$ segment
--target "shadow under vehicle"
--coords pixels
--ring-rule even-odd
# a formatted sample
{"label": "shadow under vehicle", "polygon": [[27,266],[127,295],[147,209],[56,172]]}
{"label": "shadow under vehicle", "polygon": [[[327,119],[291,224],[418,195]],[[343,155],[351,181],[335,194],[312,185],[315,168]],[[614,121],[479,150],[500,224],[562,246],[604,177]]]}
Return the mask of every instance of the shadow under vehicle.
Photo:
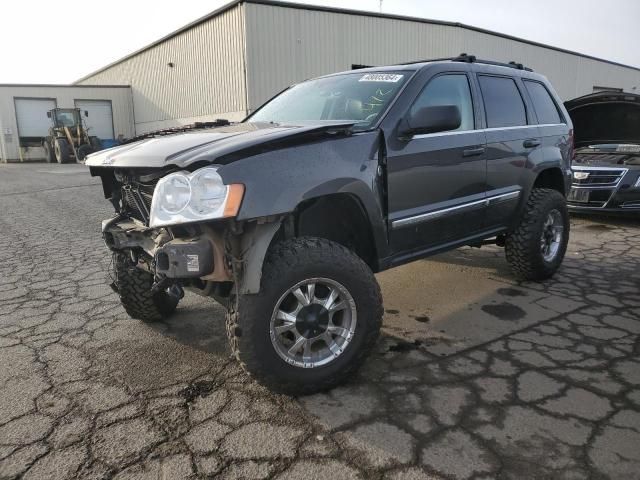
{"label": "shadow under vehicle", "polygon": [[80,162],[84,160],[88,154],[101,150],[102,146],[99,138],[95,136],[90,136],[86,127],[82,121],[82,114],[88,116],[86,109],[83,113],[79,108],[56,108],[47,112],[47,116],[51,119],[52,124],[49,129],[48,136],[44,137],[42,145],[44,149],[46,161],[50,163],[57,161],[57,163],[68,163],[72,161]]}
{"label": "shadow under vehicle", "polygon": [[574,99],[565,103],[566,108],[573,121],[575,138],[575,156],[572,163],[572,186],[568,198],[569,209],[576,212],[623,213],[632,213],[640,216],[640,95],[619,92],[599,92]]}

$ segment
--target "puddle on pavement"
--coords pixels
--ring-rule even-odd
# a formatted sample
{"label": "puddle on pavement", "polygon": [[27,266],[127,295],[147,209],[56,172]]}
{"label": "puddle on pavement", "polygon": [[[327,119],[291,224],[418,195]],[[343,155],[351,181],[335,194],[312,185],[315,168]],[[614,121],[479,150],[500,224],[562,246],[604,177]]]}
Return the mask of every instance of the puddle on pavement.
{"label": "puddle on pavement", "polygon": [[504,302],[504,303],[493,305],[484,305],[481,307],[482,311],[502,320],[514,321],[522,318],[526,316],[526,312],[521,308],[515,305],[508,303]]}

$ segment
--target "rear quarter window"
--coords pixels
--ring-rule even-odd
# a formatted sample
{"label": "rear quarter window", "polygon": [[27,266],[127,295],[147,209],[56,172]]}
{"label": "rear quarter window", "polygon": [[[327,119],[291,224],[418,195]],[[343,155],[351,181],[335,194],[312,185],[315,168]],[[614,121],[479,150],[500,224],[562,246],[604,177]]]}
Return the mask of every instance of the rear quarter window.
{"label": "rear quarter window", "polygon": [[479,75],[479,81],[485,108],[487,124],[488,128],[494,128],[527,125],[527,119],[525,105],[519,90],[514,80],[508,77],[500,77]]}
{"label": "rear quarter window", "polygon": [[556,104],[545,86],[538,82],[525,80],[524,83],[527,90],[531,98],[538,120],[539,124],[557,124],[562,123],[562,119],[560,115]]}

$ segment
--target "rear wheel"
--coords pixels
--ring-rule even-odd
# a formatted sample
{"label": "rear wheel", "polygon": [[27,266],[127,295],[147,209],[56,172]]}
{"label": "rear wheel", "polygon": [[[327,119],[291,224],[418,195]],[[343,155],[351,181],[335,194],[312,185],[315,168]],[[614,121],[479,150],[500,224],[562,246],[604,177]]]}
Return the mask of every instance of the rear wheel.
{"label": "rear wheel", "polygon": [[113,262],[115,283],[121,302],[130,317],[147,322],[159,321],[171,315],[175,310],[180,299],[166,291],[151,292],[154,281],[153,275],[135,266],[127,254],[121,253],[113,253]]}
{"label": "rear wheel", "polygon": [[43,143],[43,147],[45,155],[45,159],[47,163],[52,163],[56,161],[56,157],[55,156],[54,151],[50,142],[48,139],[45,139]]}
{"label": "rear wheel", "polygon": [[94,136],[90,136],[89,138],[91,146],[93,147],[93,151],[98,151],[102,149],[102,145],[101,141],[98,137]]}
{"label": "rear wheel", "polygon": [[70,159],[70,148],[68,143],[66,139],[62,138],[55,138],[54,141],[54,151],[55,157],[58,163],[62,164],[63,163],[68,163]]}
{"label": "rear wheel", "polygon": [[556,272],[563,260],[568,245],[570,224],[568,212],[564,196],[556,190],[540,188],[534,188],[531,193],[527,203],[525,212],[516,229],[507,236],[505,247],[506,258],[516,276],[525,280],[544,280],[549,278]]}
{"label": "rear wheel", "polygon": [[80,146],[79,146],[76,151],[77,151],[77,161],[80,162],[85,160],[87,156],[88,155],[94,151],[94,150],[91,145],[85,144]]}
{"label": "rear wheel", "polygon": [[264,265],[260,293],[253,295],[242,295],[232,306],[227,319],[227,328],[232,350],[244,368],[260,382],[272,389],[287,394],[307,394],[328,389],[342,382],[357,370],[373,347],[378,336],[382,318],[382,301],[379,287],[369,267],[351,251],[340,245],[323,239],[306,237],[284,241],[271,248]]}

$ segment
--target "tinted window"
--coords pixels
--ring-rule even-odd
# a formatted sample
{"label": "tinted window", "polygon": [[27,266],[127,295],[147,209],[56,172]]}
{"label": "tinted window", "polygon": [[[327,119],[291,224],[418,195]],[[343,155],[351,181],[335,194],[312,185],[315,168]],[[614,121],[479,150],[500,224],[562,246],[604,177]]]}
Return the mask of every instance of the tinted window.
{"label": "tinted window", "polygon": [[450,105],[458,106],[461,114],[461,126],[456,130],[470,130],[474,129],[474,120],[473,105],[468,80],[466,75],[456,74],[438,76],[429,82],[416,100],[412,108],[412,113],[424,107]]}
{"label": "tinted window", "polygon": [[539,124],[557,124],[562,122],[562,121],[555,103],[544,85],[540,83],[531,81],[525,81],[524,83],[533,102],[533,104],[538,120]]}
{"label": "tinted window", "polygon": [[487,123],[489,128],[527,125],[526,111],[524,103],[514,80],[510,78],[501,77],[479,76],[479,81],[481,88],[484,101]]}

